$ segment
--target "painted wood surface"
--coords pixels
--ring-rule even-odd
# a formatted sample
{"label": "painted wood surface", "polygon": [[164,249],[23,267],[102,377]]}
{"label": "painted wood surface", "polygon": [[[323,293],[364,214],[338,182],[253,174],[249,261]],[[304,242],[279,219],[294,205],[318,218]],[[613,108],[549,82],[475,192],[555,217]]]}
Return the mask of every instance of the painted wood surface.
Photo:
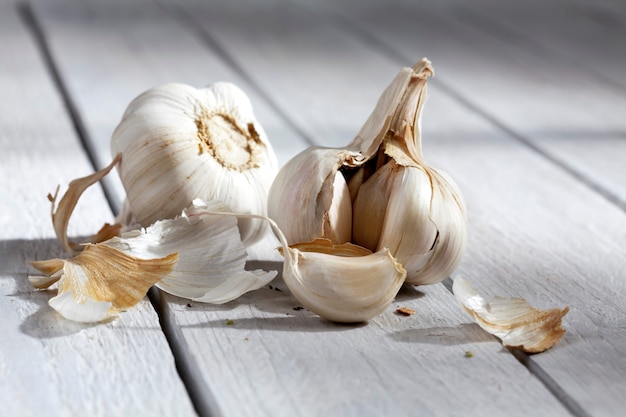
{"label": "painted wood surface", "polygon": [[[199,86],[218,80],[236,81],[251,97],[255,110],[277,151],[281,164],[310,143],[336,147],[350,140],[373,107],[376,99],[401,66],[410,65],[426,54],[437,70],[423,119],[425,157],[431,164],[452,174],[464,192],[469,207],[470,246],[458,273],[474,282],[486,294],[521,296],[538,307],[571,307],[564,323],[568,333],[554,349],[536,356],[513,355],[475,325],[459,310],[445,285],[403,289],[387,312],[363,326],[339,326],[323,321],[299,306],[280,280],[223,306],[204,305],[161,294],[155,300],[179,362],[187,374],[185,384],[201,415],[504,415],[617,415],[624,409],[626,388],[626,268],[623,260],[626,243],[623,94],[619,87],[624,68],[619,53],[619,42],[611,38],[605,50],[591,50],[595,40],[623,34],[624,14],[619,2],[603,1],[590,6],[578,1],[506,5],[483,0],[473,9],[458,1],[415,4],[409,1],[327,2],[291,1],[214,3],[183,1],[36,1],[33,10],[72,104],[96,166],[109,162],[108,139],[128,102],[146,88],[172,80]],[[49,325],[51,311],[43,311],[48,294],[35,292],[41,308],[33,325],[22,312],[11,323],[29,322],[30,331],[53,331],[55,346],[46,349],[69,355],[84,345],[65,351],[77,336],[97,338],[114,328],[127,344],[138,331],[164,343],[161,329],[148,303],[110,323],[59,336]],[[32,224],[30,232],[3,237],[3,258],[12,281],[3,281],[3,292],[28,293],[15,277],[27,275],[22,266],[28,255],[56,253],[47,217],[21,212],[23,204],[13,197],[6,204],[27,218],[19,223]],[[41,130],[28,130],[20,112],[0,111],[0,133],[3,138],[29,131],[28,155],[23,147],[13,149],[18,165],[7,165],[7,174],[32,162],[29,153],[51,168],[50,154],[37,154]],[[63,157],[74,161],[57,168],[54,184],[63,183],[91,168],[84,157],[74,158],[63,149]],[[75,216],[86,223],[98,215],[96,226],[78,221],[74,233],[92,232],[110,212],[87,207]],[[54,91],[48,93],[58,115],[51,115],[49,103],[42,123],[52,128],[69,119]],[[274,252],[259,246],[253,250],[254,266],[280,267]],[[20,66],[1,64],[12,78],[22,68],[36,69],[38,80],[50,70],[33,58]],[[68,122],[54,137],[63,137],[74,152],[82,152]],[[138,361],[147,371],[136,376],[149,379],[152,372],[172,372],[154,367],[157,362],[151,355]],[[124,193],[118,181],[110,180],[111,205],[119,208]],[[82,367],[57,377],[108,378],[108,374],[90,374]],[[586,50],[604,64],[592,67],[578,57]],[[393,312],[399,305],[415,308],[415,316],[403,317]],[[48,211],[47,201],[29,204],[28,210]],[[133,381],[130,373],[120,370],[114,381]],[[101,192],[95,190],[90,204],[104,203]],[[13,315],[15,300],[0,305]],[[523,21],[537,30],[533,34],[523,33]],[[50,408],[59,397],[51,392],[47,397]],[[6,357],[24,357],[6,347]],[[3,360],[2,376],[10,362]],[[45,369],[59,365],[52,359]]]}
{"label": "painted wood surface", "polygon": [[[174,359],[160,327],[158,317],[147,299],[115,321],[100,325],[84,325],[65,321],[46,304],[55,291],[34,291],[26,277],[35,271],[28,266],[28,261],[63,256],[55,239],[50,219],[50,204],[45,196],[59,183],[65,184],[76,176],[92,173],[92,168],[73,129],[71,121],[31,33],[12,7],[0,6],[0,147],[3,161],[0,165],[0,176],[3,180],[0,219],[0,375],[0,414],[8,416],[110,416],[149,415],[153,416],[196,415],[174,365]],[[70,229],[73,235],[90,235],[99,228],[104,220],[112,221],[111,211],[100,189],[94,188],[80,203]]]}
{"label": "painted wood surface", "polygon": [[[208,306],[164,296],[164,312],[171,317],[189,354],[200,371],[197,375],[199,390],[207,389],[209,398],[208,411],[228,415],[331,415],[335,414],[360,415],[367,411],[372,414],[406,414],[417,408],[437,415],[450,406],[449,390],[464,392],[454,398],[452,408],[459,408],[465,405],[493,413],[510,403],[513,413],[528,413],[529,409],[524,398],[532,398],[551,414],[562,415],[566,411],[545,388],[511,355],[501,362],[501,345],[491,338],[480,337],[476,327],[469,324],[462,326],[462,316],[448,291],[442,286],[433,287],[430,310],[439,312],[440,316],[431,318],[446,324],[443,336],[434,331],[432,340],[412,353],[414,346],[407,342],[405,355],[396,354],[403,345],[401,339],[411,340],[409,322],[392,313],[397,305],[375,324],[356,328],[333,325],[300,310],[298,304],[279,283],[224,306]],[[463,365],[465,351],[471,349],[482,356],[488,365],[479,364],[481,380],[515,377],[515,381],[498,402],[489,401],[502,389],[494,385],[483,394],[472,378],[443,380],[433,385],[431,380],[440,378],[450,370],[449,360]],[[61,10],[38,8],[53,43],[53,48],[60,56],[73,51],[58,40],[58,34],[65,31],[64,40],[78,44],[73,48],[87,51],[80,43],[89,41],[72,34],[67,21],[60,23],[58,16],[67,16]],[[140,39],[123,35],[126,31],[119,26],[119,36],[98,52],[70,58],[84,62],[110,61],[114,55],[101,52],[125,50],[129,42],[145,42],[145,54],[153,54],[162,47],[158,40],[144,34]],[[268,97],[258,105],[268,107],[286,98],[269,91],[273,86],[266,62],[258,58],[255,73],[246,72]],[[240,60],[242,55],[254,52],[248,49],[245,54],[218,38],[217,47],[201,50],[190,46],[189,57],[206,55],[222,50],[231,66],[251,67],[251,63]],[[316,126],[333,133],[333,128],[320,123],[302,123],[302,115],[315,117],[317,106],[311,106],[296,119],[297,105],[307,100],[301,93],[293,97],[295,105],[279,104],[281,113],[286,113],[298,128]],[[72,13],[92,14],[91,24],[107,27],[114,23],[106,12],[108,8],[95,5],[91,8],[74,8]],[[299,74],[285,62],[285,71],[274,78],[287,81],[285,92],[298,85],[297,75],[302,83],[322,81],[307,74]],[[462,346],[450,346],[434,367],[425,367],[429,355],[438,355],[440,337],[458,338]],[[187,39],[160,20],[160,36],[175,44],[185,44]],[[191,22],[183,10],[166,7],[164,16],[174,16],[179,24],[189,26]],[[72,65],[62,66],[70,83],[78,83],[84,74]],[[431,387],[431,394],[417,397],[409,395],[423,385]],[[390,394],[390,383],[381,383],[382,372],[385,378],[403,382]],[[270,8],[261,21],[270,28],[275,27]],[[232,19],[225,10],[219,10],[225,21],[244,27],[241,22]],[[405,301],[417,309],[419,292]],[[340,144],[336,131],[333,138],[326,139],[327,144]],[[255,336],[235,337],[242,328]],[[75,89],[78,101],[89,104],[79,90]],[[467,346],[460,341],[467,331],[471,335]],[[113,78],[108,91],[119,90]],[[285,52],[298,58],[297,51],[287,48]],[[420,329],[428,334],[433,326],[429,324]],[[367,91],[374,101],[379,91]],[[286,57],[274,51],[278,60]],[[369,366],[363,367],[363,360],[372,362]],[[82,111],[93,112],[87,104]],[[379,80],[382,88],[389,80]],[[242,49],[247,44],[238,39]],[[390,73],[398,69],[389,65]],[[348,93],[352,89],[344,87],[342,91]],[[252,25],[250,31],[260,30]],[[381,340],[371,344],[367,340]],[[178,56],[183,61],[190,59]]]}
{"label": "painted wood surface", "polygon": [[[618,56],[607,63],[599,57],[597,63],[589,56],[581,65],[550,50],[550,40],[556,37],[544,32],[547,39],[541,42],[520,32],[511,33],[507,20],[521,20],[523,3],[511,8],[511,16],[495,14],[501,7],[492,8],[491,3],[471,8],[455,2],[447,8],[419,6],[409,1],[400,0],[391,2],[343,2],[335,8],[386,56],[401,59],[413,59],[417,55],[430,57],[436,64],[439,73],[434,82],[454,95],[472,111],[487,118],[500,129],[571,171],[583,181],[597,189],[626,209],[626,120],[622,115],[626,113],[626,92],[598,76],[588,68],[620,67],[619,57],[623,55],[623,23],[615,28],[605,27],[601,33],[584,31],[593,14],[567,2],[527,5],[524,10],[529,20],[541,22],[531,16],[559,15],[579,30],[579,36],[586,38],[588,50],[595,43],[598,50],[606,49]],[[575,20],[566,18],[572,8],[582,14]],[[626,14],[615,9],[611,15],[620,22]],[[483,10],[489,10],[492,19],[483,18]],[[610,46],[616,41],[622,48]]]}

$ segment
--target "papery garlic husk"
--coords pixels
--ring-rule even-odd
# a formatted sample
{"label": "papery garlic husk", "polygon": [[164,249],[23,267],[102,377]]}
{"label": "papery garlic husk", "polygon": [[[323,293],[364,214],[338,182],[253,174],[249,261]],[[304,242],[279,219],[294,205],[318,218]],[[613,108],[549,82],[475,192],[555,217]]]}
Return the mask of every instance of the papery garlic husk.
{"label": "papery garlic husk", "polygon": [[31,283],[37,288],[42,289],[47,288],[58,281],[58,294],[49,300],[49,305],[67,319],[80,322],[98,322],[115,316],[120,312],[137,304],[146,294],[150,287],[172,271],[179,258],[176,252],[146,260],[137,258],[109,246],[98,244],[88,245],[75,257],[67,260],[55,259],[34,262],[30,264],[46,275],[45,277],[29,277]]}
{"label": "papery garlic husk", "polygon": [[[276,157],[263,129],[254,116],[250,100],[240,89],[231,83],[219,82],[199,90],[184,84],[166,84],[146,91],[131,102],[112,136],[111,149],[113,155],[122,154],[122,160],[118,168],[121,180],[124,186],[132,216],[141,226],[146,227],[159,220],[175,217],[196,198],[204,200],[222,200],[232,211],[265,215],[267,194],[277,170]],[[244,244],[249,245],[261,239],[266,230],[265,222],[252,219],[243,219],[238,223]]]}
{"label": "papery garlic husk", "polygon": [[230,301],[249,291],[263,287],[276,277],[278,271],[245,270],[247,254],[239,235],[237,224],[237,215],[231,214],[228,207],[223,203],[218,201],[204,202],[196,200],[176,218],[159,221],[147,228],[128,232],[102,243],[136,257],[144,259],[158,258],[174,251],[178,252],[178,261],[174,268],[155,285],[167,293],[195,301],[220,304]]}
{"label": "papery garlic husk", "polygon": [[499,338],[504,346],[522,350],[528,353],[540,353],[554,346],[566,332],[561,324],[562,318],[569,310],[568,306],[562,309],[537,310],[521,298],[506,298],[497,296],[489,301],[485,300],[471,285],[467,280],[457,276],[453,283],[453,292],[458,302],[470,316],[474,318],[477,324],[487,332]]}
{"label": "papery garlic husk", "polygon": [[447,278],[460,262],[466,246],[466,208],[458,187],[448,175],[427,165],[422,157],[420,123],[421,113],[426,97],[426,81],[434,73],[430,61],[423,59],[414,68],[403,68],[381,96],[374,110],[353,141],[344,148],[312,147],[295,156],[280,170],[270,190],[268,212],[285,234],[290,244],[325,238],[336,244],[351,242],[377,252],[386,247],[407,272],[406,282],[412,284],[432,284]]}
{"label": "papery garlic husk", "polygon": [[161,220],[146,228],[131,231],[97,244],[83,245],[83,250],[76,256],[67,260],[55,259],[30,263],[46,275],[29,277],[32,284],[39,289],[47,288],[59,280],[58,294],[49,301],[50,305],[67,319],[83,322],[96,322],[109,318],[139,302],[153,284],[170,294],[196,301],[217,304],[226,303],[249,291],[263,287],[277,275],[277,271],[245,270],[247,254],[240,237],[237,222],[238,215],[230,212],[228,207],[220,201],[204,202],[196,200],[182,214],[172,219]]}
{"label": "papery garlic husk", "polygon": [[290,291],[307,309],[330,321],[350,323],[366,321],[382,313],[392,302],[404,281],[407,272],[386,249],[374,253],[362,247],[350,244],[334,245],[327,239],[318,239],[311,242],[302,243],[289,247],[286,252],[282,251],[285,258],[283,277]]}

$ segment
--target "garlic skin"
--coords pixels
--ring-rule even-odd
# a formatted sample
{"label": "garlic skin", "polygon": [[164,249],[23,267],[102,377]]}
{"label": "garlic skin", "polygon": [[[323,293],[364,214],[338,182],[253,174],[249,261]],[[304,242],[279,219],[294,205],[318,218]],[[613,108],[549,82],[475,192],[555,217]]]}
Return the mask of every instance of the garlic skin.
{"label": "garlic skin", "polygon": [[218,201],[204,202],[197,199],[176,218],[161,220],[144,229],[130,231],[102,243],[132,256],[143,259],[160,258],[175,251],[178,255],[178,261],[174,266],[155,286],[170,294],[195,301],[216,304],[222,304],[237,298],[247,292],[263,287],[275,278],[277,271],[245,270],[247,254],[239,235],[237,224],[237,215],[231,213],[226,205]]}
{"label": "garlic skin", "polygon": [[31,262],[32,266],[44,273],[45,277],[29,277],[30,282],[38,289],[44,289],[58,282],[58,294],[49,300],[49,305],[67,319],[79,322],[91,323],[101,321],[115,316],[120,312],[137,304],[146,294],[150,287],[172,271],[179,259],[176,252],[146,260],[137,258],[111,247],[102,244],[88,245],[76,256],[68,260],[55,259]]}
{"label": "garlic skin", "polygon": [[268,212],[285,234],[289,244],[310,241],[319,238],[329,239],[336,244],[348,242],[365,247],[374,252],[387,248],[396,259],[407,270],[406,283],[417,285],[437,283],[449,276],[461,261],[467,241],[465,204],[458,187],[448,175],[426,164],[421,152],[421,114],[427,93],[426,84],[428,77],[435,75],[429,60],[423,59],[412,68],[403,68],[380,97],[374,110],[352,142],[344,148],[311,147],[297,155],[280,170],[270,190],[268,201]]}
{"label": "garlic skin", "polygon": [[[224,201],[232,211],[265,215],[268,190],[277,171],[276,157],[263,129],[255,118],[249,98],[235,84],[220,82],[201,89],[196,89],[187,85],[172,83],[153,88],[140,95],[130,103],[112,136],[111,145],[112,155],[122,154],[122,158],[118,171],[127,194],[128,204],[133,217],[141,226],[146,227],[161,219],[174,218],[195,199]],[[266,225],[258,220],[243,219],[238,222],[244,244],[249,245],[261,239],[266,230]]]}
{"label": "garlic skin", "polygon": [[457,301],[461,306],[476,322],[482,329],[499,338],[504,346],[522,350],[527,353],[540,353],[554,346],[566,332],[561,323],[563,318],[569,311],[568,307],[561,309],[538,310],[520,298],[508,298],[496,296],[490,301],[485,300],[466,279],[457,276],[453,282],[453,292]]}

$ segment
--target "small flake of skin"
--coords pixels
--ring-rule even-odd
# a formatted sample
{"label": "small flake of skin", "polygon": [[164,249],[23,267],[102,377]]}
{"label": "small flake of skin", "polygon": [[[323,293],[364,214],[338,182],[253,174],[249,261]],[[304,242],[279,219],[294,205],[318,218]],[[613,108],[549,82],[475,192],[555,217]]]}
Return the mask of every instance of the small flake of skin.
{"label": "small flake of skin", "polygon": [[415,312],[416,311],[412,309],[407,307],[401,307],[395,310],[396,315],[397,314],[405,316],[410,316],[414,314]]}

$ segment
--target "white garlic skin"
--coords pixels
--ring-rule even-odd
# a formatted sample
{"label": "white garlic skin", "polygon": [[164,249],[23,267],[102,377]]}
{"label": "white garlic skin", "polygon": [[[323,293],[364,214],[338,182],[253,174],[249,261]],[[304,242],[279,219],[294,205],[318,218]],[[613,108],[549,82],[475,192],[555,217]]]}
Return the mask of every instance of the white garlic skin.
{"label": "white garlic skin", "polygon": [[[195,199],[224,201],[233,212],[265,215],[268,191],[277,170],[276,156],[261,125],[256,121],[249,98],[237,86],[221,81],[199,90],[184,84],[168,84],[150,89],[131,102],[112,136],[111,149],[113,155],[122,153],[122,160],[118,168],[133,218],[145,228],[158,220],[175,217]],[[266,230],[265,224],[259,220],[247,219],[238,221],[242,239],[247,246],[261,239]]]}

